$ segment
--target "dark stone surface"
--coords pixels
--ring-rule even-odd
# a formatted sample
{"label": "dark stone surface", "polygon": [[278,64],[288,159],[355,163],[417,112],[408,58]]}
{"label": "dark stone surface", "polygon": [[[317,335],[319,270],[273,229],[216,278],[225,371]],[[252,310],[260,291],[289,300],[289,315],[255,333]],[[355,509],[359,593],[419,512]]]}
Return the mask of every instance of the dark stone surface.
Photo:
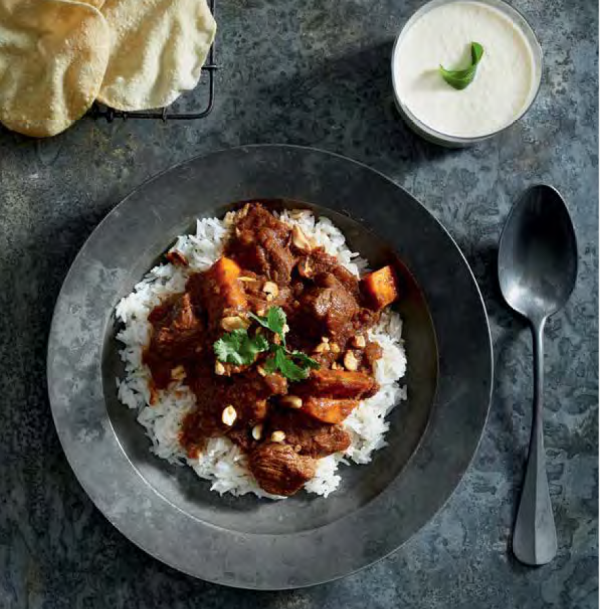
{"label": "dark stone surface", "polygon": [[[525,119],[505,134],[472,150],[444,151],[416,139],[398,119],[392,106],[388,56],[396,29],[421,2],[349,0],[308,4],[286,0],[222,0],[220,9],[218,100],[212,116],[197,124],[132,122],[108,124],[83,120],[62,136],[41,143],[0,131],[0,515],[0,607],[138,607],[268,607],[286,609],[354,607],[597,608],[597,470],[598,118],[597,3],[588,0],[574,4],[563,0],[524,0],[514,4],[530,18],[544,48],[546,61],[541,93]],[[483,290],[493,330],[497,377],[491,417],[474,465],[445,509],[400,552],[364,572],[322,587],[283,593],[247,593],[214,586],[181,575],[153,560],[124,539],[93,507],[70,472],[55,434],[46,395],[45,348],[53,304],[72,259],[93,227],[127,192],[149,176],[195,154],[240,144],[262,142],[308,144],[348,155],[381,170],[417,196],[442,221],[464,249]],[[527,328],[502,305],[495,279],[495,249],[507,211],[525,187],[540,180],[554,184],[564,195],[573,215],[581,253],[577,288],[567,308],[550,321],[546,334],[546,425],[550,483],[559,538],[559,555],[552,564],[535,571],[516,564],[508,552],[510,527],[517,499],[530,423],[531,379],[531,343]]]}

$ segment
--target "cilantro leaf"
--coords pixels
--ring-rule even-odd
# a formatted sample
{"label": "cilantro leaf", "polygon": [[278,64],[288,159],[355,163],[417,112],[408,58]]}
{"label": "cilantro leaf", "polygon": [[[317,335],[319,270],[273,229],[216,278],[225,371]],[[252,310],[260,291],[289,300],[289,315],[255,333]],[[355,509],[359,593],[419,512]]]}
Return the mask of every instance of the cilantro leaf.
{"label": "cilantro leaf", "polygon": [[278,366],[275,355],[272,356],[264,362],[264,369],[267,374],[272,374],[276,372],[278,368]]}
{"label": "cilantro leaf", "polygon": [[240,347],[240,354],[246,363],[250,363],[254,362],[256,354],[269,350],[269,343],[265,337],[261,335],[257,335],[252,338],[248,336],[242,340]]}
{"label": "cilantro leaf", "polygon": [[266,317],[262,317],[257,315],[252,312],[248,312],[248,316],[256,321],[263,327],[267,329],[270,329]]}
{"label": "cilantro leaf", "polygon": [[269,326],[272,330],[274,332],[284,338],[284,334],[283,329],[287,321],[286,315],[282,308],[278,307],[271,307],[267,314],[267,319]]}
{"label": "cilantro leaf", "polygon": [[298,381],[306,379],[309,373],[309,368],[303,368],[294,363],[292,359],[288,358],[285,349],[279,345],[275,352],[274,360],[276,364],[283,376],[284,376],[291,381]]}
{"label": "cilantro leaf", "polygon": [[224,363],[229,363],[237,365],[248,365],[254,362],[257,354],[269,350],[269,344],[265,337],[260,335],[250,337],[245,329],[238,329],[224,335],[214,343],[213,348],[216,356],[218,360]]}
{"label": "cilantro leaf", "polygon": [[308,368],[303,368],[294,363],[291,359],[285,358],[280,365],[280,369],[283,375],[289,380],[293,382],[304,380],[309,376],[309,372]]}
{"label": "cilantro leaf", "polygon": [[280,337],[282,344],[270,344],[266,337],[260,334],[250,337],[246,329],[239,329],[224,335],[214,344],[214,350],[217,357],[221,362],[239,365],[254,363],[257,354],[270,350],[272,354],[263,364],[264,369],[267,374],[272,374],[278,371],[290,381],[299,381],[308,378],[310,368],[316,369],[320,367],[317,361],[300,351],[288,351],[285,345],[285,335],[284,330],[287,320],[285,312],[279,307],[271,307],[268,311],[266,316],[258,316],[249,312],[249,316],[262,326]]}
{"label": "cilantro leaf", "polygon": [[234,331],[225,335],[214,343],[213,348],[216,356],[219,361],[226,363],[238,364],[239,366],[242,362],[239,353],[241,343],[244,335],[248,333],[244,330],[234,330]]}
{"label": "cilantro leaf", "polygon": [[[299,351],[289,352],[281,345],[271,345],[271,350],[273,354],[265,363],[264,368],[267,373],[271,374],[279,370],[280,373],[290,381],[298,381],[306,379],[309,374],[309,368],[319,368],[319,364],[314,360],[305,354]],[[294,362],[293,358],[297,359],[300,365]]]}
{"label": "cilantro leaf", "polygon": [[319,363],[315,360],[304,353],[300,351],[293,351],[288,353],[292,358],[297,359],[301,365],[314,369],[319,369],[320,367]]}
{"label": "cilantro leaf", "polygon": [[284,341],[285,339],[283,329],[287,321],[287,318],[285,313],[281,307],[270,307],[265,317],[261,317],[249,312],[249,316],[265,328],[279,335]]}
{"label": "cilantro leaf", "polygon": [[448,70],[440,65],[439,69],[442,76],[449,85],[458,90],[461,90],[467,87],[473,80],[476,74],[477,66],[485,52],[482,45],[476,42],[471,42],[471,65],[463,69],[455,70]]}

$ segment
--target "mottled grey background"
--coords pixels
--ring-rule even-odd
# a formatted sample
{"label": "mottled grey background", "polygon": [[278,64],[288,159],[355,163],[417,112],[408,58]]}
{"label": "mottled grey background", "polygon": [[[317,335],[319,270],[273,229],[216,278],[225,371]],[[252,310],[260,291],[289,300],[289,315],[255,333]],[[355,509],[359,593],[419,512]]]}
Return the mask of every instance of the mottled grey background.
{"label": "mottled grey background", "polygon": [[[598,130],[598,4],[591,0],[521,0],[515,3],[530,19],[542,42],[546,61],[541,92],[528,116],[506,134],[474,149],[447,152],[416,139],[399,120],[392,106],[388,63],[393,38],[400,25],[421,2],[396,0],[350,0],[303,2],[291,0],[218,0],[218,90],[216,106],[209,118],[196,123],[120,122],[109,124],[84,119],[61,137],[38,142],[0,130],[0,571],[0,608],[203,608],[259,606],[272,609],[355,608],[597,608],[598,464],[597,458]],[[53,305],[70,263],[97,222],[131,189],[156,172],[196,154],[242,144],[268,142],[312,145],[350,156],[383,171],[416,196],[444,223],[469,258],[483,291],[492,324],[497,375],[490,421],[474,464],[451,501],[424,530],[395,555],[354,576],[317,588],[279,593],[250,593],[209,585],[180,574],[146,556],[111,527],[86,497],[66,463],[54,430],[46,394],[45,349]],[[559,555],[551,565],[535,570],[516,565],[507,549],[529,431],[531,400],[531,345],[528,330],[501,304],[494,276],[496,244],[508,209],[525,187],[541,180],[560,188],[573,214],[580,247],[580,271],[577,288],[566,310],[552,320],[547,330],[546,426],[550,484],[559,536]]]}

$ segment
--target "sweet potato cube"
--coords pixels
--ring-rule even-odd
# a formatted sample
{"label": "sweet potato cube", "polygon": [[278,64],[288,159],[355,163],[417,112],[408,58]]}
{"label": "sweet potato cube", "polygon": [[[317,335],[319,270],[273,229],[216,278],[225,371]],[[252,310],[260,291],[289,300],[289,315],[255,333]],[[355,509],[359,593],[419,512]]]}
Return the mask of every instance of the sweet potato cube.
{"label": "sweet potato cube", "polygon": [[353,410],[359,404],[358,400],[344,399],[338,399],[311,397],[304,401],[302,412],[309,416],[320,421],[331,424],[339,424],[348,417]]}
{"label": "sweet potato cube", "polygon": [[361,281],[362,290],[364,295],[368,302],[370,307],[378,311],[393,303],[399,297],[396,277],[395,272],[392,266],[388,265],[364,277]]}
{"label": "sweet potato cube", "polygon": [[239,265],[232,259],[225,257],[221,257],[211,268],[209,272],[219,290],[219,293],[223,301],[224,308],[228,308],[241,309],[246,307],[247,301],[242,287],[238,279],[241,273]]}
{"label": "sweet potato cube", "polygon": [[241,270],[238,264],[233,260],[224,256],[223,256],[216,261],[210,271],[214,274],[216,280],[225,284],[231,283],[238,279],[241,273]]}

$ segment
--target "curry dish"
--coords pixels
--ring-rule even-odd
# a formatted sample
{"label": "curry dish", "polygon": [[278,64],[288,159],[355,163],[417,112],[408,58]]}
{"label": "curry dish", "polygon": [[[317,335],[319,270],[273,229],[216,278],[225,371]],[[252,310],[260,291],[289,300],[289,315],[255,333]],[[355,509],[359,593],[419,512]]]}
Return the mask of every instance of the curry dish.
{"label": "curry dish", "polygon": [[[379,391],[373,368],[381,353],[380,345],[368,339],[368,330],[377,322],[382,311],[398,298],[396,275],[389,265],[359,279],[319,247],[315,247],[299,228],[287,225],[258,203],[249,204],[236,214],[230,238],[223,254],[207,271],[190,274],[184,291],[155,307],[148,318],[153,330],[142,359],[151,371],[153,391],[164,389],[176,378],[183,381],[196,395],[196,406],[183,420],[179,440],[190,458],[200,453],[210,437],[226,436],[245,452],[250,470],[262,489],[273,495],[291,496],[315,475],[316,459],[348,449],[351,437],[340,425],[359,403]],[[188,260],[175,250],[167,255],[172,264],[187,266]]]}

